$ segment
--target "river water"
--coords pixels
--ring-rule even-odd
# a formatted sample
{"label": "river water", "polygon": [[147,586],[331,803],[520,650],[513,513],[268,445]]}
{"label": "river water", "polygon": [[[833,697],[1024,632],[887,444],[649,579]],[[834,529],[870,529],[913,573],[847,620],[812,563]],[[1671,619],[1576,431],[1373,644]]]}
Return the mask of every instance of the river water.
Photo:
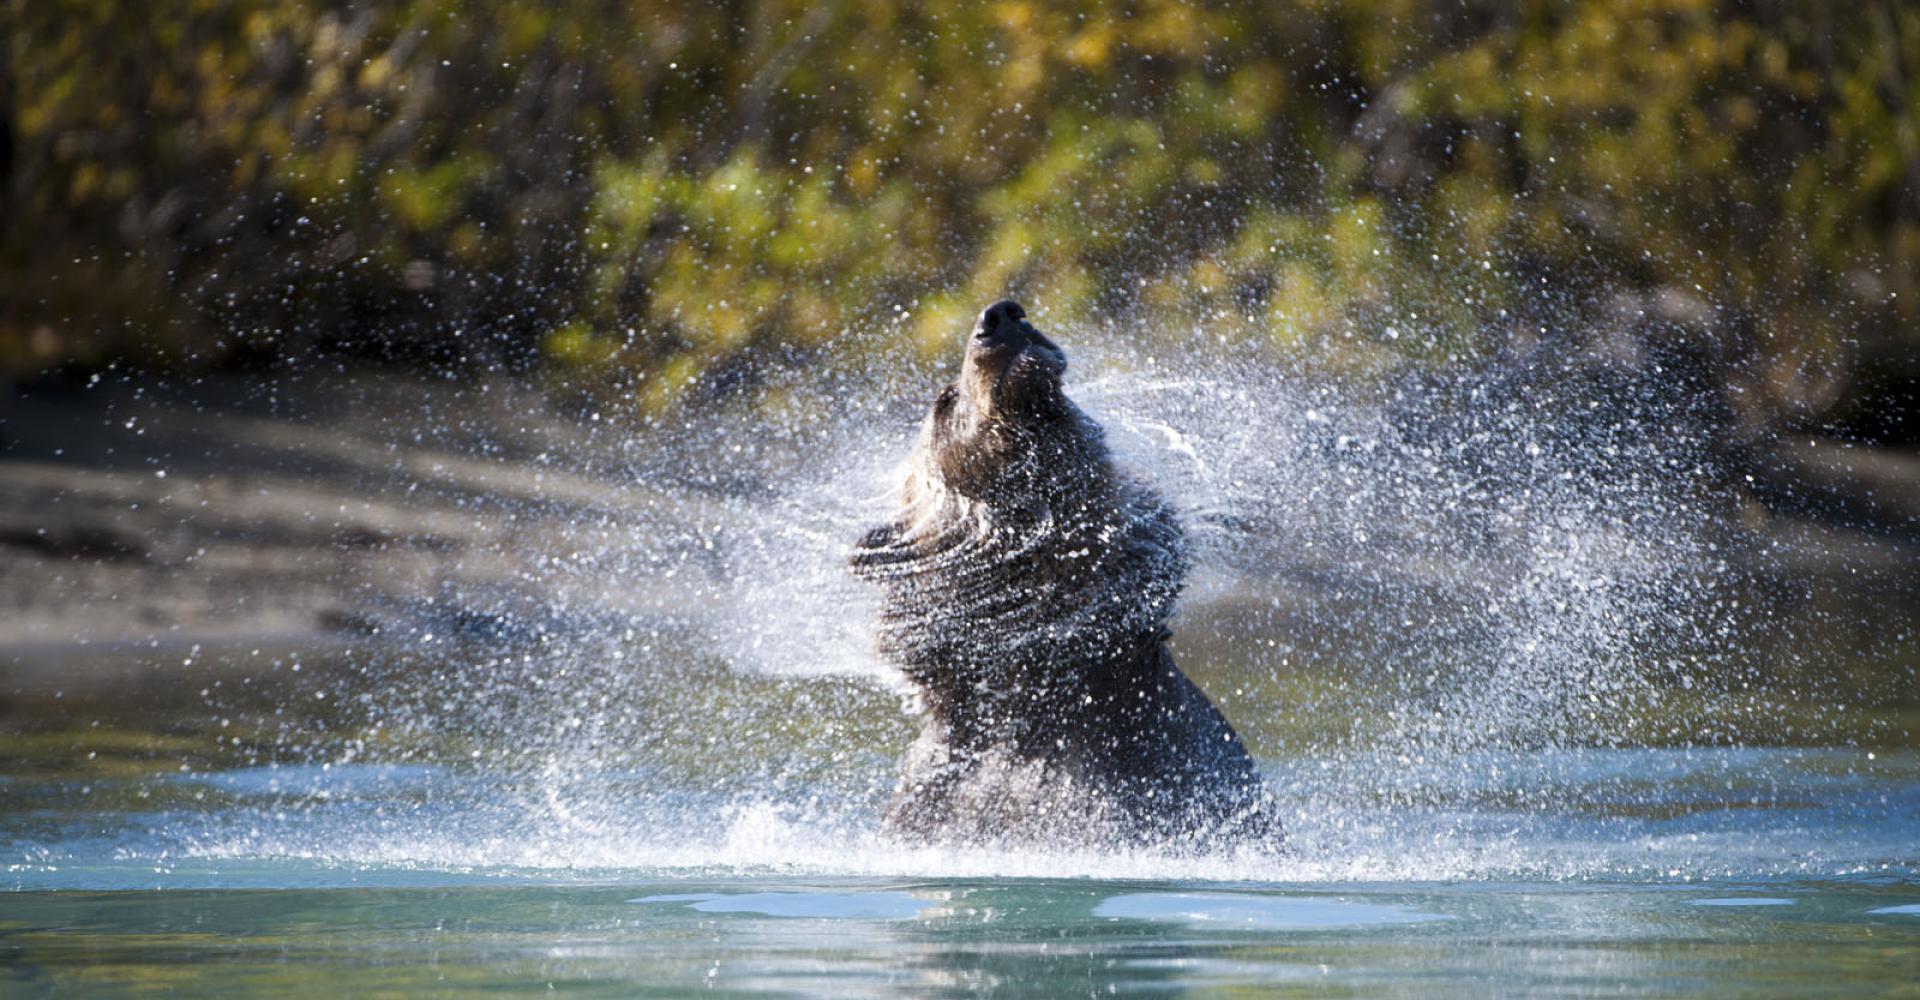
{"label": "river water", "polygon": [[874,836],[870,810],[819,807],[803,786],[758,801],[690,790],[656,790],[646,775],[600,775],[595,816],[582,818],[514,778],[464,766],[278,765],[130,778],[8,780],[0,908],[0,981],[10,993],[265,995],[325,988],[353,994],[563,989],[615,996],[717,991],[828,996],[988,992],[1040,996],[1227,991],[1240,987],[1330,995],[1904,995],[1920,984],[1920,756],[1911,751],[1799,748],[1716,750],[1591,750],[1469,761],[1481,778],[1362,809],[1337,791],[1360,777],[1336,760],[1276,762],[1274,778],[1295,806],[1292,854],[1215,858],[901,847]]}

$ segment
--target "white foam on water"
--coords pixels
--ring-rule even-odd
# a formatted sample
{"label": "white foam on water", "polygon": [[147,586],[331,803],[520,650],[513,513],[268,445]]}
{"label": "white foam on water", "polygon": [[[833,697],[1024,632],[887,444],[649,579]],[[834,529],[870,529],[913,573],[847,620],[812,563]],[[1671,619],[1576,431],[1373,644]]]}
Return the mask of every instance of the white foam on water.
{"label": "white foam on water", "polygon": [[[442,773],[430,783],[418,774],[394,772],[388,785],[348,778],[360,791],[317,799],[290,785],[257,807],[235,808],[203,818],[198,828],[181,821],[164,841],[128,844],[122,859],[171,858],[250,863],[279,860],[353,868],[458,872],[487,877],[618,879],[632,877],[809,877],[1076,878],[1274,884],[1595,879],[1680,883],[1769,878],[1911,875],[1911,801],[1882,799],[1878,789],[1792,778],[1785,753],[1727,753],[1692,768],[1697,776],[1761,768],[1823,803],[1817,808],[1688,812],[1684,795],[1654,800],[1677,811],[1674,820],[1619,819],[1591,807],[1609,796],[1612,771],[1644,774],[1650,784],[1687,782],[1686,771],[1654,751],[1594,751],[1584,772],[1563,766],[1561,774],[1584,774],[1593,783],[1559,788],[1564,806],[1522,811],[1471,798],[1460,802],[1373,804],[1332,796],[1324,800],[1289,804],[1290,843],[1284,851],[1250,849],[1202,855],[1157,851],[991,845],[912,845],[880,834],[876,808],[826,796],[810,801],[575,788],[537,802],[516,796],[509,785]],[[1880,799],[1879,813],[1862,805]]]}

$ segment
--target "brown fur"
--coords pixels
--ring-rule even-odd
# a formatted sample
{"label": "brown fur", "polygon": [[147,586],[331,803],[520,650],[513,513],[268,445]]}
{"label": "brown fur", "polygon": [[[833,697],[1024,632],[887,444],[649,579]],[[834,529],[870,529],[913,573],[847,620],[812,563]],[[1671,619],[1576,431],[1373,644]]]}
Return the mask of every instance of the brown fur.
{"label": "brown fur", "polygon": [[1019,306],[1005,301],[982,312],[957,380],[939,394],[911,459],[899,517],[865,536],[852,557],[854,572],[884,588],[878,646],[920,690],[928,712],[923,732],[909,753],[886,822],[895,832],[922,839],[1085,841],[1199,845],[1278,836],[1256,768],[1227,721],[1172,662],[1165,627],[1188,567],[1184,538],[1174,515],[1154,491],[1113,464],[1098,426],[1064,395],[1065,355],[1027,322]]}

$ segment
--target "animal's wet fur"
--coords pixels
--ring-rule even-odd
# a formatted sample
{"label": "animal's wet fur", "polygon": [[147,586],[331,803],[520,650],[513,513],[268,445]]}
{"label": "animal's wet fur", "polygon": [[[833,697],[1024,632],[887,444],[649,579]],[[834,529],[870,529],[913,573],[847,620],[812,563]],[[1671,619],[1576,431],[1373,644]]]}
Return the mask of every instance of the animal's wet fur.
{"label": "animal's wet fur", "polygon": [[1114,465],[1099,427],[1062,392],[1065,353],[1028,323],[1019,305],[1003,301],[981,313],[959,376],[935,401],[911,459],[899,517],[863,537],[851,559],[855,573],[883,587],[878,645],[920,690],[927,710],[924,730],[908,754],[886,821],[897,834],[927,840],[1104,842],[1202,848],[1253,841],[1277,844],[1279,833],[1254,764],[1228,722],[1172,661],[1166,626],[1189,564],[1177,519],[1155,491]]}

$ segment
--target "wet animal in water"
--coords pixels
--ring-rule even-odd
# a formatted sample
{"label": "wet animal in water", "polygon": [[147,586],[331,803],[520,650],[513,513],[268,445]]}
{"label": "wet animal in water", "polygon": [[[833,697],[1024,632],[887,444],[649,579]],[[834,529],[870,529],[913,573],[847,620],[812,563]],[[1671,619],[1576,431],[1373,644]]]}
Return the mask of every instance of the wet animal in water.
{"label": "wet animal in water", "polygon": [[1253,841],[1277,845],[1280,832],[1255,764],[1227,720],[1172,661],[1166,624],[1189,567],[1184,535],[1173,513],[1155,491],[1113,463],[1100,426],[1068,399],[1061,386],[1067,357],[1029,323],[1021,306],[1005,300],[984,310],[971,334],[960,373],[935,399],[910,460],[898,517],[863,537],[850,560],[855,574],[881,587],[878,646],[918,689],[926,709],[924,728],[906,758],[885,822],[896,834],[929,841],[1096,843],[1202,849]]}

